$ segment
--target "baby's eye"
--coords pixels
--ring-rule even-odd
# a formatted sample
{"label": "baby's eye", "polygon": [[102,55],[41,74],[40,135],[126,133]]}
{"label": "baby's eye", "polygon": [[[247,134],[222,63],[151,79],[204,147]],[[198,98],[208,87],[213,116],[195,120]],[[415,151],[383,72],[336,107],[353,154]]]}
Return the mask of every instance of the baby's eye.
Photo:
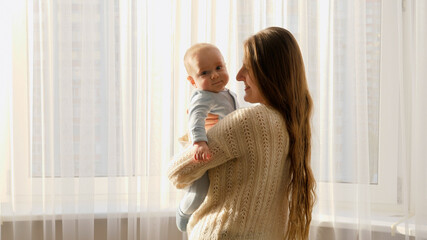
{"label": "baby's eye", "polygon": [[201,71],[201,75],[206,75],[207,73],[207,71],[203,71],[202,73]]}
{"label": "baby's eye", "polygon": [[216,70],[221,70],[222,68],[222,66],[217,66]]}

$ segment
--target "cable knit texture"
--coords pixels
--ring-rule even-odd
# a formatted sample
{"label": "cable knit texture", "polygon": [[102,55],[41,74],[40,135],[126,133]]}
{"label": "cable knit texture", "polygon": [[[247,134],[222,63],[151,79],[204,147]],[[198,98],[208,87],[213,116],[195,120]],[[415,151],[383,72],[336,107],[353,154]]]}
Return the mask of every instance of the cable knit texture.
{"label": "cable knit texture", "polygon": [[195,211],[190,219],[187,229],[190,240],[197,239],[267,239],[271,240],[284,238],[288,212],[288,202],[285,190],[289,180],[289,161],[287,157],[289,140],[285,124],[280,113],[270,107],[263,105],[237,110],[227,116],[210,129],[207,134],[212,157],[208,162],[197,162],[193,160],[193,154],[190,148],[185,150],[172,161],[168,174],[170,180],[178,188],[186,187],[199,178],[208,170],[210,185],[207,196],[201,206]]}

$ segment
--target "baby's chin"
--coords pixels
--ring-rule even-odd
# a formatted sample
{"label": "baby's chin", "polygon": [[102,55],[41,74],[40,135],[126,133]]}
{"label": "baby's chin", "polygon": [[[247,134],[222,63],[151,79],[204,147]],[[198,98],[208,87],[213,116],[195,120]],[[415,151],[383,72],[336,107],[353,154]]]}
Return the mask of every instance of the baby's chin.
{"label": "baby's chin", "polygon": [[221,87],[205,88],[206,89],[197,88],[204,91],[206,91],[218,93],[225,90],[225,85]]}

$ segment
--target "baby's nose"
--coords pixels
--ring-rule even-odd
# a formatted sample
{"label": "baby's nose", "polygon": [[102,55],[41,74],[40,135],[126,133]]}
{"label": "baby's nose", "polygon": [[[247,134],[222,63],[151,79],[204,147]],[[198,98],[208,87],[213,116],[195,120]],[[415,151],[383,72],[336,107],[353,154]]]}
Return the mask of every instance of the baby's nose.
{"label": "baby's nose", "polygon": [[214,78],[216,78],[220,75],[218,73],[214,72],[213,72],[211,76],[212,80]]}

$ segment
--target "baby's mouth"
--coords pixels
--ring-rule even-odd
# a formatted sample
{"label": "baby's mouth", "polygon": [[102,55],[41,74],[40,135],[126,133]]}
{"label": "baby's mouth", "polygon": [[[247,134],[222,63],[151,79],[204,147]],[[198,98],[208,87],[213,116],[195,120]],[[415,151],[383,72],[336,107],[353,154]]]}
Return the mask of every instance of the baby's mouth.
{"label": "baby's mouth", "polygon": [[213,86],[214,84],[214,86],[219,84],[223,82],[222,80],[219,81],[212,84]]}

